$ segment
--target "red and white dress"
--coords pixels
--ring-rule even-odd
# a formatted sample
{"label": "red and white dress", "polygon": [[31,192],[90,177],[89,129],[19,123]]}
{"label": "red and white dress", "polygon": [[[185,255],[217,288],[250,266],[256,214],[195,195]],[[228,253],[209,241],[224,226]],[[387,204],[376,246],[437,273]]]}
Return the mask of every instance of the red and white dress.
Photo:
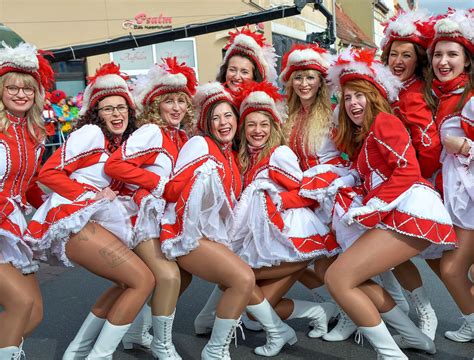
{"label": "red and white dress", "polygon": [[53,191],[48,197],[42,206],[37,210],[29,224],[27,233],[25,237],[35,252],[35,256],[43,260],[47,260],[51,254],[66,266],[73,266],[65,254],[65,246],[71,235],[77,233],[90,221],[96,222],[117,236],[126,246],[131,247],[133,233],[130,219],[134,211],[131,199],[125,196],[119,196],[111,202],[107,199],[93,200],[97,192],[107,187],[119,192],[122,188],[122,183],[113,180],[104,173],[104,165],[110,154],[109,143],[100,128],[95,125],[86,125],[70,134],[67,140],[51,157],[44,165],[39,176],[39,181]]}
{"label": "red and white dress", "polygon": [[466,102],[460,111],[455,111],[460,101],[467,80],[465,74],[449,82],[441,83],[435,80],[433,84],[433,90],[439,100],[435,119],[439,130],[442,141],[448,136],[465,137],[470,146],[470,151],[467,156],[460,154],[450,154],[443,149],[441,156],[442,168],[442,177],[444,200],[445,205],[455,225],[463,229],[474,230],[474,91],[467,97]]}
{"label": "red and white dress", "polygon": [[333,139],[336,130],[333,127],[328,134],[322,141],[319,147],[316,151],[309,151],[301,139],[301,135],[304,129],[299,128],[306,126],[303,118],[309,115],[301,109],[299,116],[293,129],[290,136],[289,146],[293,152],[297,155],[301,168],[304,172],[301,186],[300,195],[317,201],[319,205],[315,210],[318,217],[328,226],[331,222],[331,216],[334,204],[334,198],[339,188],[354,185],[353,177],[349,176],[349,163],[342,158],[340,153],[337,149]]}
{"label": "red and white dress", "polygon": [[10,263],[25,274],[36,272],[39,264],[33,260],[33,253],[23,238],[27,225],[24,215],[32,210],[31,206],[37,207],[41,206],[43,192],[37,187],[36,178],[44,145],[36,143],[29,133],[26,118],[19,118],[5,112],[10,124],[6,132],[0,132],[0,264]]}
{"label": "red and white dress", "polygon": [[135,131],[122,145],[118,150],[113,153],[107,161],[105,167],[106,173],[113,178],[125,183],[125,187],[131,191],[136,204],[138,213],[134,226],[134,237],[133,248],[143,241],[160,237],[161,227],[161,221],[165,208],[166,202],[162,197],[166,184],[170,178],[178,156],[179,151],[187,140],[186,132],[172,127],[161,128],[155,124],[145,124]]}
{"label": "red and white dress", "polygon": [[234,252],[238,255],[253,268],[276,266],[284,262],[299,262],[316,258],[322,256],[332,256],[339,252],[339,248],[331,231],[315,214],[309,206],[314,205],[316,201],[302,197],[298,194],[303,176],[296,154],[288,146],[278,146],[258,162],[258,152],[252,155],[249,168],[244,175],[244,182],[245,188],[234,213],[235,217],[234,227],[232,233]]}
{"label": "red and white dress", "polygon": [[210,137],[195,136],[184,145],[179,154],[174,171],[173,177],[166,186],[164,196],[168,203],[162,220],[161,247],[164,254],[170,260],[187,254],[199,246],[198,240],[204,237],[210,240],[223,244],[232,250],[230,233],[233,220],[233,208],[241,192],[242,186],[239,170],[230,144],[224,145],[222,151]]}
{"label": "red and white dress", "polygon": [[[422,177],[414,148],[411,144],[409,135],[402,122],[395,116],[385,113],[379,113],[376,117],[363,144],[359,154],[356,166],[362,180],[362,189],[342,189],[337,197],[337,203],[334,214],[333,223],[335,230],[346,230],[336,233],[337,239],[342,248],[346,248],[352,244],[344,243],[357,240],[362,228],[374,228],[387,229],[429,241],[433,244],[422,252],[421,256],[427,258],[438,258],[443,251],[454,248],[456,244],[456,238],[450,217],[438,193],[434,191],[430,183]],[[357,236],[339,236],[352,230]],[[357,224],[354,228],[346,225]]]}
{"label": "red and white dress", "polygon": [[437,127],[432,113],[424,98],[423,91],[424,82],[414,75],[410,78],[403,82],[403,86],[399,94],[399,99],[391,105],[397,117],[403,122],[410,134],[412,144],[415,149],[422,176],[433,183],[437,172],[441,169],[440,157],[442,148]]}

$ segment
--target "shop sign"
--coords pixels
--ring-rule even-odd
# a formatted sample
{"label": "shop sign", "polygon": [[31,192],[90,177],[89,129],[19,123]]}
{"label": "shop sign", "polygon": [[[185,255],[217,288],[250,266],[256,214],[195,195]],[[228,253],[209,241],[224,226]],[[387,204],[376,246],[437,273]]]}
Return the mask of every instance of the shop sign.
{"label": "shop sign", "polygon": [[123,29],[128,30],[153,29],[172,29],[172,17],[162,15],[161,13],[159,16],[148,16],[145,12],[141,12],[136,15],[133,19],[129,20],[125,20],[122,24]]}

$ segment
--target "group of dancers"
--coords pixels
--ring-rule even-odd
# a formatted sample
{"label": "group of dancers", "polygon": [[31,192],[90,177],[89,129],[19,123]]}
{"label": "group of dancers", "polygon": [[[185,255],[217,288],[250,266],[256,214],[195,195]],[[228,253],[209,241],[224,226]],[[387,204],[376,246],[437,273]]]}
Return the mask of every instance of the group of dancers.
{"label": "group of dancers", "polygon": [[[386,24],[381,61],[375,59],[375,50],[348,48],[335,57],[314,44],[296,44],[283,56],[281,70],[277,75],[275,50],[261,35],[246,28],[232,32],[215,82],[198,85],[193,69],[168,57],[131,83],[115,63],[104,64],[88,82],[78,123],[64,144],[40,167],[45,132],[41,116],[45,91],[51,84],[53,73],[47,61],[30,44],[0,48],[0,202],[0,321],[0,360],[21,358],[23,341],[42,321],[43,303],[36,275],[40,261],[84,268],[114,283],[99,297],[63,355],[63,359],[110,359],[121,341],[125,350],[137,345],[149,349],[157,359],[181,359],[171,339],[177,300],[195,275],[216,285],[194,323],[196,334],[211,334],[201,354],[202,359],[231,359],[229,345],[242,318],[247,328],[266,331],[266,343],[253,351],[267,357],[278,355],[285,345],[297,342],[296,333],[284,320],[306,317],[312,328],[307,336],[336,342],[349,338],[357,329],[370,342],[380,359],[408,359],[401,349],[414,348],[434,355],[437,318],[412,257],[423,257],[445,285],[464,317],[463,326],[444,335],[455,342],[474,340],[474,287],[469,275],[474,259],[474,101],[473,94],[474,10],[451,10],[435,18],[423,10],[399,13]],[[284,297],[297,280],[316,294],[325,285],[331,298],[313,302]],[[417,312],[417,326],[407,315],[409,308],[399,283]],[[338,316],[338,325],[328,333],[328,322]],[[28,224],[24,218],[33,206],[36,210]],[[333,107],[330,94],[338,95],[338,106]],[[385,325],[392,327],[399,335],[392,336]],[[277,76],[282,89],[275,87]]]}

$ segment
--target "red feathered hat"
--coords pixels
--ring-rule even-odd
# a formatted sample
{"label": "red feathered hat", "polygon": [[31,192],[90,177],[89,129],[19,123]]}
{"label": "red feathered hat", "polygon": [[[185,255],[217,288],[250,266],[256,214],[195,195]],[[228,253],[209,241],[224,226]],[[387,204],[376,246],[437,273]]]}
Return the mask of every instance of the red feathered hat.
{"label": "red feathered hat", "polygon": [[393,41],[405,41],[415,43],[426,49],[427,49],[434,36],[434,30],[435,18],[428,14],[427,10],[421,9],[419,10],[406,12],[401,10],[385,24],[384,37],[381,42],[381,48],[384,50],[389,47]]}
{"label": "red feathered hat", "polygon": [[329,64],[329,56],[326,50],[314,44],[294,44],[288,52],[284,54],[282,61],[281,71],[279,79],[282,84],[286,84],[289,80],[293,72],[299,70],[306,70],[310,69],[318,71],[324,76],[326,76]]}
{"label": "red feathered hat", "polygon": [[434,38],[430,46],[430,53],[433,54],[437,42],[442,41],[453,41],[458,43],[465,47],[472,55],[474,52],[474,8],[467,10],[458,10],[450,8],[447,13],[439,18],[434,26],[435,30]]}
{"label": "red feathered hat", "polygon": [[194,95],[196,91],[197,81],[195,73],[193,69],[184,63],[178,64],[177,57],[170,57],[162,59],[162,64],[153,66],[146,75],[138,77],[134,85],[133,94],[135,98],[137,105],[141,107],[150,105],[155,98],[161,95],[168,93],[184,92],[190,97]]}
{"label": "red feathered hat", "polygon": [[126,80],[130,79],[127,75],[120,72],[120,67],[112,62],[104,65],[98,69],[95,75],[89,78],[89,83],[84,91],[83,104],[81,109],[79,115],[83,115],[90,109],[94,107],[97,102],[106,97],[115,95],[124,97],[131,108],[135,108],[134,102],[127,83]]}
{"label": "red feathered hat", "polygon": [[268,113],[275,122],[281,125],[283,124],[286,114],[285,110],[285,106],[283,102],[283,96],[278,92],[278,88],[267,82],[258,83],[253,81],[249,81],[244,83],[241,91],[236,99],[236,103],[239,105],[240,119],[240,126],[242,126],[247,115],[253,112],[260,111],[264,111]]}
{"label": "red feathered hat", "polygon": [[17,47],[13,48],[2,42],[3,48],[0,48],[0,76],[10,72],[26,73],[32,75],[38,83],[41,91],[43,95],[52,86],[54,79],[54,72],[49,63],[41,54],[41,52],[37,52],[35,46],[25,43],[20,43]]}
{"label": "red feathered hat", "polygon": [[49,99],[52,103],[57,104],[62,100],[66,98],[66,96],[67,96],[65,92],[61,90],[54,90],[50,95],[50,99]]}
{"label": "red feathered hat", "polygon": [[275,49],[269,44],[267,44],[263,34],[251,31],[248,24],[247,26],[234,32],[229,32],[230,38],[225,48],[226,52],[222,63],[220,67],[227,63],[232,56],[237,55],[244,55],[250,58],[256,65],[263,79],[269,82],[273,82],[277,78],[276,67],[276,61],[277,57],[275,53]]}

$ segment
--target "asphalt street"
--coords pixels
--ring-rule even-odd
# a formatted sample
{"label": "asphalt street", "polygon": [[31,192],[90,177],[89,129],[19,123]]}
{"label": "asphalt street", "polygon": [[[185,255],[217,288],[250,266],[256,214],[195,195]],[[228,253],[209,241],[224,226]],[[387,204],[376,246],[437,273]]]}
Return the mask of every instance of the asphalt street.
{"label": "asphalt street", "polygon": [[[95,300],[108,286],[108,282],[80,268],[67,269],[44,265],[39,273],[39,277],[45,305],[44,319],[41,325],[25,342],[24,348],[28,359],[41,360],[61,359],[62,354],[80,326]],[[424,263],[417,262],[422,270],[423,277],[439,319],[439,325],[435,342],[437,346],[437,354],[433,356],[411,351],[406,352],[410,359],[438,359],[447,360],[474,359],[474,343],[457,344],[443,338],[444,331],[458,329],[462,321],[460,313],[446,290]],[[317,339],[310,339],[306,335],[309,329],[306,320],[293,320],[288,323],[295,328],[299,341],[293,346],[286,346],[277,358],[290,360],[313,359],[329,360],[342,359],[376,359],[375,353],[366,340],[362,345],[355,343],[353,339],[332,343]],[[195,277],[191,285],[179,301],[174,326],[174,344],[183,359],[200,359],[201,350],[209,338],[203,336],[195,336],[193,328],[193,320],[204,304],[213,286]],[[265,342],[264,333],[245,330],[245,340],[239,335],[237,348],[231,343],[232,360],[263,359],[253,354],[253,348]],[[114,359],[126,360],[133,359],[152,359],[151,354],[140,350],[123,351],[121,344],[114,355]],[[296,285],[289,293],[290,297],[308,300],[312,297],[302,286]]]}

